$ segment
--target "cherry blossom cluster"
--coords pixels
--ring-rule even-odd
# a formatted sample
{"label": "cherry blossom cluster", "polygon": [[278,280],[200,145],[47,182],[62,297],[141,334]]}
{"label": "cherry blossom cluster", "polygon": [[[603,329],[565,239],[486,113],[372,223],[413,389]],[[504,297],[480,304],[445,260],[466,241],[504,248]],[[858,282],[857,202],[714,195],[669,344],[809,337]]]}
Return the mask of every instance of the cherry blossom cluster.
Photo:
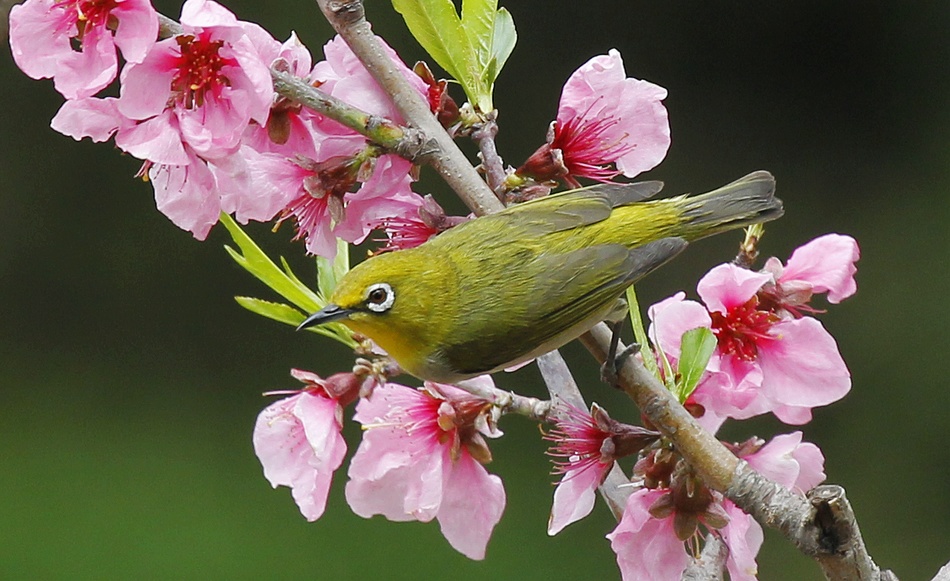
{"label": "cherry blossom cluster", "polygon": [[[399,111],[340,37],[328,41],[317,64],[294,34],[282,44],[256,24],[244,22],[212,0],[186,0],[177,25],[165,25],[147,0],[28,0],[10,11],[10,42],[17,65],[32,78],[50,78],[66,100],[50,125],[72,138],[107,141],[144,163],[139,174],[153,185],[158,210],[202,241],[223,212],[243,223],[292,220],[309,253],[333,258],[339,239],[359,244],[376,228],[387,234],[384,251],[416,246],[466,218],[447,216],[433,198],[412,192],[417,168],[346,126],[275,92],[271,71],[286,72],[364,112],[403,124]],[[498,398],[472,394],[497,393],[489,377],[474,378],[466,389],[428,382],[418,389],[347,371],[323,378],[311,372],[292,370],[303,385],[260,412],[252,438],[267,480],[274,486],[287,486],[305,519],[315,521],[324,513],[333,475],[343,464],[348,450],[342,431],[346,409],[352,404],[364,434],[347,467],[346,500],[355,513],[366,518],[379,514],[393,521],[437,521],[450,545],[472,559],[482,559],[507,502],[502,481],[486,469],[492,458],[487,441],[502,436],[496,424],[505,409]],[[698,383],[680,401],[713,434],[726,422],[770,413],[791,426],[809,422],[813,408],[835,402],[850,391],[850,375],[830,334],[815,317],[814,295],[825,293],[833,305],[853,294],[858,247],[852,238],[831,233],[802,246],[784,263],[772,257],[759,272],[731,263],[715,267],[697,283],[698,303],[681,293],[651,306],[649,334],[662,371],[676,369],[686,333],[706,328],[716,343]],[[597,490],[618,460],[630,459],[630,494],[621,521],[608,537],[625,579],[679,579],[705,534],[719,535],[729,549],[727,567],[733,580],[754,579],[762,530],[751,517],[702,482],[667,439],[651,428],[618,423],[596,404],[589,410],[555,405],[547,438],[559,477],[547,529],[552,536],[593,511]],[[659,164],[671,145],[663,87],[627,76],[620,54],[613,49],[586,62],[568,78],[545,142],[518,168],[509,168],[503,186],[514,200],[543,195],[561,183],[578,187],[580,179],[608,182],[620,176],[630,178]],[[803,493],[824,480],[821,451],[797,433],[727,444],[737,457],[790,490]],[[386,53],[453,136],[467,134],[458,107],[423,63],[410,70],[387,45]],[[118,97],[101,95],[117,85]]]}
{"label": "cherry blossom cluster", "polygon": [[[820,312],[809,303],[814,295],[826,292],[828,303],[837,303],[856,292],[854,276],[860,250],[851,237],[833,234],[820,237],[797,249],[786,264],[771,257],[759,273],[729,263],[715,267],[699,281],[697,290],[704,304],[687,300],[682,292],[652,306],[650,335],[661,357],[675,370],[685,332],[706,327],[715,335],[716,345],[703,376],[683,404],[708,431],[715,433],[728,418],[744,419],[770,412],[789,425],[809,422],[812,409],[841,399],[850,389],[850,376],[833,339],[816,318],[806,315]],[[592,511],[596,490],[618,458],[636,455],[631,481],[633,490],[617,528],[608,535],[625,579],[680,579],[692,555],[697,557],[704,532],[718,535],[728,548],[727,566],[732,580],[755,579],[755,557],[764,538],[759,524],[720,493],[708,489],[671,445],[657,433],[616,422],[596,405],[590,413],[573,409],[557,418],[556,428],[549,433],[561,480],[556,489],[548,531],[553,535]],[[726,443],[733,453],[762,474],[794,492],[805,493],[824,480],[823,456],[816,445],[803,441],[801,431],[774,437],[769,443],[754,438],[742,443]]]}
{"label": "cherry blossom cluster", "polygon": [[[53,78],[57,90],[67,99],[51,123],[55,130],[78,139],[86,137],[98,142],[114,138],[117,148],[143,161],[141,174],[153,184],[157,208],[179,226],[203,240],[222,212],[234,215],[240,222],[293,218],[309,252],[330,257],[336,252],[336,237],[358,244],[382,218],[414,217],[423,199],[412,191],[412,164],[368,144],[365,137],[274,92],[270,67],[297,75],[325,92],[367,112],[401,122],[398,111],[342,40],[334,37],[324,48],[325,60],[312,65],[310,54],[294,35],[282,45],[256,24],[241,21],[225,8],[209,0],[187,0],[182,7],[179,33],[160,40],[158,15],[146,0],[29,0],[11,10],[10,42],[17,65],[32,78]],[[428,87],[391,52],[416,90],[427,95]],[[95,96],[118,79],[118,97]],[[125,62],[120,71],[117,50]]]}
{"label": "cherry blossom cluster", "polygon": [[[325,60],[316,63],[294,34],[282,44],[256,24],[242,21],[212,0],[187,0],[182,7],[179,32],[160,39],[159,17],[147,0],[28,0],[10,11],[10,44],[17,65],[32,78],[52,78],[56,88],[67,100],[51,122],[53,129],[74,138],[102,142],[113,138],[117,148],[143,161],[140,175],[152,184],[158,209],[177,225],[203,240],[222,212],[234,215],[239,222],[293,219],[309,253],[333,257],[337,238],[360,244],[374,227],[385,230],[390,239],[387,249],[407,248],[421,243],[459,220],[446,220],[434,200],[426,204],[411,188],[415,173],[411,163],[368,143],[364,136],[274,92],[270,69],[290,73],[361,111],[399,123],[403,120],[393,103],[339,36],[324,45]],[[561,180],[574,185],[578,176],[606,181],[619,174],[631,177],[658,164],[669,148],[669,127],[662,101],[667,91],[646,81],[627,78],[619,52],[593,58],[569,78],[547,142],[518,171],[510,170],[511,188]],[[426,98],[444,124],[458,123],[458,108],[447,94],[445,81],[435,79],[423,62],[410,71],[388,46],[384,46],[413,88]],[[118,79],[118,97],[96,96]]]}

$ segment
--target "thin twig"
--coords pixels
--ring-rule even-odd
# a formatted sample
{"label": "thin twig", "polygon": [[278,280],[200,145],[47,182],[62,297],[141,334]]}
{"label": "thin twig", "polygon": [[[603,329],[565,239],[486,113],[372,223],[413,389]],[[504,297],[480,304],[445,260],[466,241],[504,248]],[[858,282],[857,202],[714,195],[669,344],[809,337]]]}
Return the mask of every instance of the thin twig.
{"label": "thin twig", "polygon": [[503,162],[497,151],[495,140],[498,130],[495,111],[487,116],[485,121],[472,133],[472,137],[478,145],[485,175],[489,187],[501,201],[504,201],[504,184],[506,176]]}
{"label": "thin twig", "polygon": [[417,129],[401,126],[386,118],[365,112],[313,87],[305,81],[289,73],[271,69],[271,74],[274,85],[275,92],[283,96],[337,121],[387,150],[415,163],[419,163],[426,152],[425,135]]}
{"label": "thin twig", "polygon": [[538,421],[546,421],[553,408],[552,402],[522,395],[509,391],[493,387],[488,387],[472,381],[461,381],[454,385],[469,393],[492,403],[500,409],[502,413],[512,413],[525,416]]}

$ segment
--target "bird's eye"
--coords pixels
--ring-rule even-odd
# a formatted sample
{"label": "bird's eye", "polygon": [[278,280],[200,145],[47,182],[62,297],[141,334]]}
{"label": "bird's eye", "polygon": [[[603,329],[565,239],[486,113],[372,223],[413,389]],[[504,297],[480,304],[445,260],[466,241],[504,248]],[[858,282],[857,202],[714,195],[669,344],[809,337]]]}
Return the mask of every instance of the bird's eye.
{"label": "bird's eye", "polygon": [[387,311],[392,307],[395,298],[394,293],[390,285],[386,283],[377,283],[368,288],[366,294],[366,304],[369,309],[375,312],[380,313]]}

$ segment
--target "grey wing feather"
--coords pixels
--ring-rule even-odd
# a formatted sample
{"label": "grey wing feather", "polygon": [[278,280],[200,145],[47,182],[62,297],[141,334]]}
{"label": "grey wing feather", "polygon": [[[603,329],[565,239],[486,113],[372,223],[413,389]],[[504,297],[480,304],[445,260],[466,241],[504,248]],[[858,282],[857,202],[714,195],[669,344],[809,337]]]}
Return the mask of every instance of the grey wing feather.
{"label": "grey wing feather", "polygon": [[584,188],[567,191],[516,206],[492,217],[510,220],[517,223],[528,235],[538,236],[571,229],[599,222],[608,218],[613,208],[642,201],[651,197],[662,189],[663,183],[658,180],[625,184],[599,184]]}

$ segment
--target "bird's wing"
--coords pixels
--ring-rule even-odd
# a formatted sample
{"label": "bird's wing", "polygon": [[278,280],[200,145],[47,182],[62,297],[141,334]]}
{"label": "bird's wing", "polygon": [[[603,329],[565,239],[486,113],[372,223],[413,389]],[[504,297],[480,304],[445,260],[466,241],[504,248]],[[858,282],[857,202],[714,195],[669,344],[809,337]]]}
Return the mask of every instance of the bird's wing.
{"label": "bird's wing", "polygon": [[[627,287],[673,258],[686,248],[687,243],[679,238],[664,238],[632,249],[619,245],[603,245],[574,251],[555,262],[552,256],[552,284],[548,286],[549,296],[538,296],[533,307],[539,318],[539,327],[549,330],[547,334],[553,336],[558,329],[570,328],[588,319],[597,312],[606,308],[619,297]],[[573,271],[573,276],[567,274]]]}
{"label": "bird's wing", "polygon": [[[535,258],[539,263],[531,266],[530,271],[544,274],[536,279],[520,281],[516,276],[502,284],[521,286],[517,289],[499,289],[499,301],[482,304],[482,312],[472,321],[468,331],[469,340],[457,342],[446,341],[437,357],[453,369],[466,375],[487,372],[523,359],[526,354],[535,353],[539,346],[553,349],[576,337],[608,313],[627,286],[672,258],[686,247],[686,243],[678,238],[667,238],[643,245],[632,250],[618,244],[592,246],[560,254],[541,254]],[[503,317],[506,324],[498,324],[494,317]]]}
{"label": "bird's wing", "polygon": [[599,222],[608,218],[613,208],[645,200],[659,192],[664,185],[660,181],[648,181],[626,184],[599,184],[584,188],[567,191],[510,207],[504,211],[480,220],[497,220],[500,226],[515,228],[527,236],[539,236],[571,229]]}

